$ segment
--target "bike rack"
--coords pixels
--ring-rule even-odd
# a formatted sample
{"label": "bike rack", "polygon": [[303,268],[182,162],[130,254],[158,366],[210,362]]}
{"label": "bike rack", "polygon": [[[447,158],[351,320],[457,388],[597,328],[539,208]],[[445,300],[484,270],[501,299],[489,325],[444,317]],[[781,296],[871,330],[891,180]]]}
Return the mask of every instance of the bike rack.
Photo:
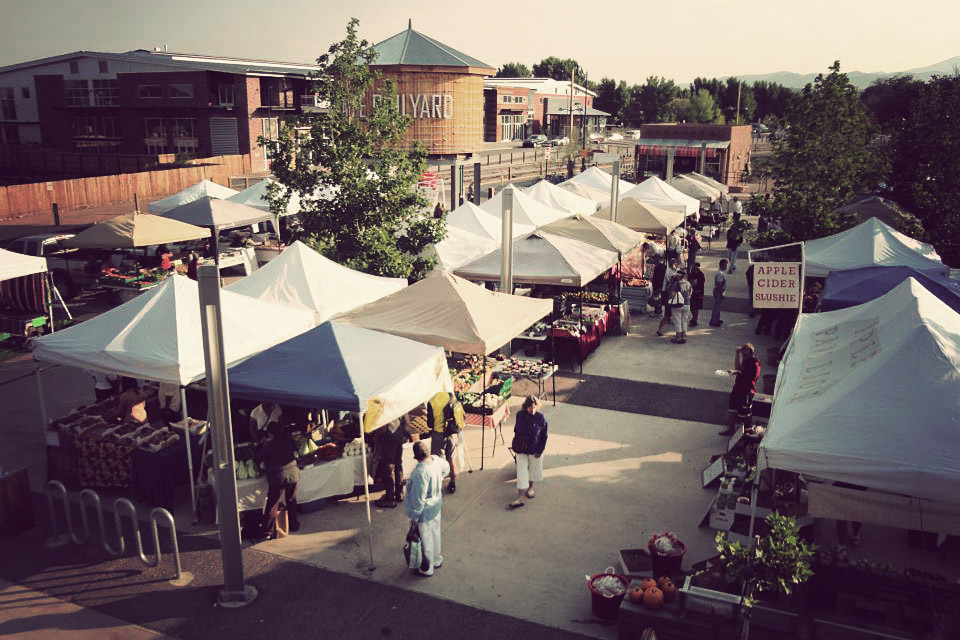
{"label": "bike rack", "polygon": [[[108,541],[101,499],[97,493],[91,489],[83,489],[79,495],[79,503],[82,531],[80,535],[75,532],[66,487],[58,480],[50,480],[45,486],[53,536],[48,541],[46,546],[51,547],[63,546],[71,540],[78,545],[85,545],[90,539],[89,523],[86,511],[85,498],[96,510],[97,520],[104,550],[114,557],[122,556],[126,548],[123,532],[122,510],[129,511],[137,554],[141,562],[149,567],[158,567],[162,559],[158,529],[158,521],[163,519],[170,530],[176,576],[170,582],[180,587],[192,581],[193,576],[188,572],[182,572],[175,522],[171,514],[163,508],[154,508],[149,515],[154,546],[154,555],[149,559],[144,552],[136,508],[130,500],[123,498],[116,499],[113,504],[113,512],[118,541],[117,548]],[[54,500],[54,493],[59,493],[63,500],[64,516],[68,533],[61,535],[58,528]]]}

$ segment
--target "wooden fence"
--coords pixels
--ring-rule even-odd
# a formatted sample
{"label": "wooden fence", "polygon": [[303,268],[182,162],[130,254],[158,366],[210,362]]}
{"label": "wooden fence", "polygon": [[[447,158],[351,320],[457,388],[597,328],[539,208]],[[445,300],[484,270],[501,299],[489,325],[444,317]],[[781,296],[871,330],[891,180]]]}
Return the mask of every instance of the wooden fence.
{"label": "wooden fence", "polygon": [[20,173],[62,178],[74,178],[149,171],[174,162],[175,158],[174,154],[126,154],[106,153],[102,154],[84,153],[25,147],[19,145],[3,144],[0,148],[0,168],[12,169]]}
{"label": "wooden fence", "polygon": [[50,213],[52,203],[57,203],[61,211],[65,212],[132,201],[136,195],[141,205],[141,209],[146,210],[145,202],[174,193],[206,179],[222,185],[229,185],[231,175],[251,173],[251,160],[249,154],[208,158],[197,160],[190,166],[160,170],[0,187],[0,221],[24,217],[33,214]]}

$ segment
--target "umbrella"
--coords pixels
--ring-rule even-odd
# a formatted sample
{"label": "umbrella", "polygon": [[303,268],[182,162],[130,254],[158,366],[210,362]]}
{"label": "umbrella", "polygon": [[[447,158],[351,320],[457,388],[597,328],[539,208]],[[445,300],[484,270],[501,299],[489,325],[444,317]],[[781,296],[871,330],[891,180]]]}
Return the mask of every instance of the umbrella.
{"label": "umbrella", "polygon": [[95,225],[73,237],[63,241],[63,246],[82,248],[132,248],[197,239],[210,236],[207,229],[164,217],[136,212],[120,215]]}

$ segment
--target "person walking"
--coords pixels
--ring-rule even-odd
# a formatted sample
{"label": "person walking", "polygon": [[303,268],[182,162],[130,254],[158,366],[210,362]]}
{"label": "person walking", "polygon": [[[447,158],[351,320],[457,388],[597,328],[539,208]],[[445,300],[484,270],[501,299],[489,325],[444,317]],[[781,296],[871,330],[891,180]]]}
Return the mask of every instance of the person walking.
{"label": "person walking", "polygon": [[543,466],[543,456],[548,436],[548,422],[540,411],[541,405],[539,398],[532,395],[526,397],[521,410],[517,413],[511,449],[516,456],[517,478],[517,495],[514,501],[509,504],[507,508],[514,509],[524,506],[524,496],[530,499],[535,497],[534,483],[542,480]]}
{"label": "person walking", "polygon": [[691,318],[688,326],[693,327],[697,327],[699,313],[703,306],[705,291],[705,275],[702,271],[699,262],[694,262],[689,272],[688,279],[692,289],[690,306]]}
{"label": "person walking", "polygon": [[737,225],[735,224],[728,229],[726,246],[729,269],[730,274],[734,273],[736,269],[737,252],[743,240],[742,233]]}
{"label": "person walking", "polygon": [[300,475],[296,457],[296,446],[281,423],[273,421],[269,428],[270,438],[254,456],[255,465],[263,465],[268,485],[267,499],[264,511],[267,516],[260,534],[268,539],[274,539],[276,535],[276,525],[279,514],[280,497],[283,496],[288,518],[289,531],[296,532],[300,528],[297,498],[297,489]]}
{"label": "person walking", "polygon": [[674,305],[673,312],[673,319],[675,330],[675,336],[670,342],[681,344],[686,343],[686,332],[691,313],[692,286],[686,279],[683,271],[680,269],[675,277],[676,285],[676,292],[672,301]]}
{"label": "person walking", "polygon": [[679,259],[681,241],[676,230],[673,230],[667,237],[665,242],[666,246],[666,257],[668,262],[673,262]]}
{"label": "person walking", "polygon": [[738,423],[743,423],[745,429],[752,427],[752,405],[756,390],[756,384],[759,378],[761,370],[761,364],[754,354],[754,344],[747,343],[736,349],[733,369],[729,372],[734,376],[733,387],[729,396],[728,413],[728,428],[718,433],[719,435],[728,436],[733,434]]}
{"label": "person walking", "polygon": [[385,485],[385,491],[383,496],[374,503],[377,507],[394,509],[403,498],[403,470],[402,459],[403,445],[408,438],[406,427],[406,415],[401,419],[396,419],[385,425],[376,442],[377,473],[376,477]]}
{"label": "person walking", "polygon": [[656,332],[658,336],[664,336],[663,327],[671,322],[672,306],[669,301],[675,292],[675,287],[676,283],[674,277],[678,268],[676,260],[671,260],[665,274],[663,289],[661,293],[661,305],[663,309],[663,314],[659,322]]}
{"label": "person walking", "polygon": [[713,300],[713,307],[710,322],[710,326],[720,327],[724,322],[720,319],[720,310],[722,302],[725,296],[726,284],[725,272],[727,267],[727,259],[721,259],[719,265],[718,271],[714,274]]}
{"label": "person walking", "polygon": [[442,566],[443,562],[441,535],[442,491],[444,477],[450,473],[449,465],[444,458],[430,454],[428,442],[420,440],[414,444],[414,455],[417,463],[408,481],[404,504],[405,514],[412,524],[417,524],[420,532],[423,552],[423,561],[416,571],[419,576],[429,577],[434,575],[434,571]]}
{"label": "person walking", "polygon": [[745,272],[745,276],[748,287],[748,294],[750,305],[750,310],[747,317],[753,318],[756,314],[756,310],[753,303],[754,279],[754,275],[755,263],[751,262]]}
{"label": "person walking", "polygon": [[663,288],[666,281],[667,266],[663,257],[658,255],[654,258],[655,262],[652,278],[652,305],[654,308],[654,312],[658,317],[662,310],[662,300],[661,300]]}
{"label": "person walking", "polygon": [[698,252],[702,249],[702,238],[696,229],[691,229],[691,231],[688,235],[687,246],[687,259],[686,264],[689,272],[690,269],[696,262]]}

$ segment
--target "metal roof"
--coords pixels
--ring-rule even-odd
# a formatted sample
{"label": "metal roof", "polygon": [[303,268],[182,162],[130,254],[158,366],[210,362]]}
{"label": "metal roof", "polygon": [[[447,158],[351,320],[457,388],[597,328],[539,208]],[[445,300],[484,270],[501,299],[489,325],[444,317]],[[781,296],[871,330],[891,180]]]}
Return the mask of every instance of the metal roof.
{"label": "metal roof", "polygon": [[[547,98],[546,115],[570,115],[570,102],[569,98]],[[608,117],[612,114],[591,107],[587,107],[586,116],[604,116]],[[575,97],[573,109],[574,109],[573,115],[578,116],[583,115],[583,103]]]}
{"label": "metal roof", "polygon": [[637,148],[637,153],[643,153],[651,155],[666,155],[668,150],[673,150],[677,156],[695,157],[705,148],[706,156],[712,158],[721,150],[728,148],[731,143],[727,140],[645,138],[641,137],[634,141]]}
{"label": "metal roof", "polygon": [[412,29],[412,20],[407,29],[373,46],[378,54],[374,66],[397,65],[463,67],[473,67],[494,70],[492,66],[467,55]]}

